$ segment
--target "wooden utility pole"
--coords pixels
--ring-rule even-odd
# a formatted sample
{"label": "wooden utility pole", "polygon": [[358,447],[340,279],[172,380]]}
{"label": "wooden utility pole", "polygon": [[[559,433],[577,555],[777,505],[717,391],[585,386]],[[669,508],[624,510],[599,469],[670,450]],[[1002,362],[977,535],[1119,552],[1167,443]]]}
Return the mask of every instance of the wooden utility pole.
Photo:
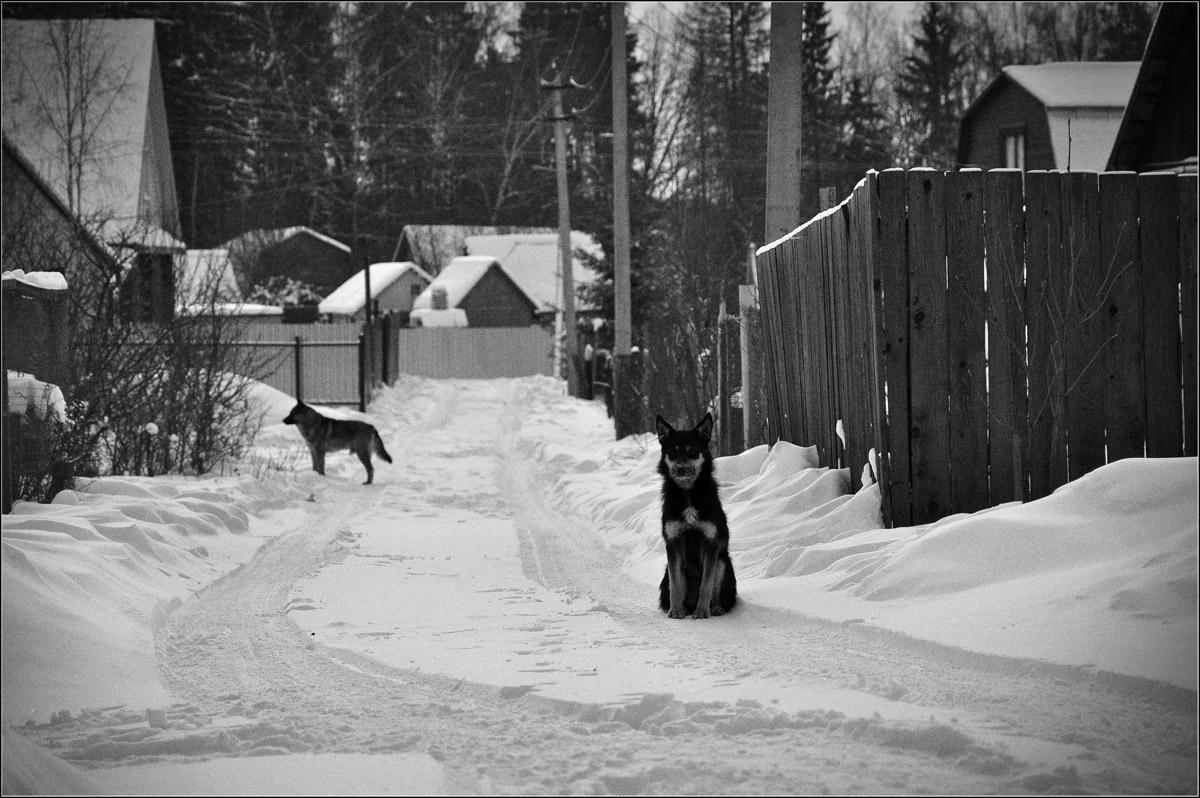
{"label": "wooden utility pole", "polygon": [[629,179],[627,103],[626,27],[625,2],[610,3],[611,15],[611,28],[613,144],[614,306],[614,356],[624,356],[629,354],[631,346],[631,311]]}
{"label": "wooden utility pole", "polygon": [[773,3],[771,11],[771,28],[770,32],[771,64],[768,95],[768,119],[765,234],[768,243],[787,235],[800,225],[801,173],[801,94],[802,55],[801,42],[803,3]]}
{"label": "wooden utility pole", "polygon": [[569,194],[566,167],[566,124],[572,117],[565,116],[562,99],[562,89],[576,86],[573,82],[565,82],[559,72],[554,83],[542,83],[542,89],[553,91],[553,97],[558,204],[558,223],[561,277],[561,298],[564,334],[563,352],[566,363],[568,395],[579,396],[578,376],[576,315],[574,302],[573,253],[571,238]]}
{"label": "wooden utility pole", "polygon": [[611,395],[616,439],[645,431],[641,398],[641,369],[631,352],[630,224],[628,179],[629,173],[627,108],[626,21],[624,3],[611,3],[611,59],[613,158],[613,208],[614,344],[610,391]]}

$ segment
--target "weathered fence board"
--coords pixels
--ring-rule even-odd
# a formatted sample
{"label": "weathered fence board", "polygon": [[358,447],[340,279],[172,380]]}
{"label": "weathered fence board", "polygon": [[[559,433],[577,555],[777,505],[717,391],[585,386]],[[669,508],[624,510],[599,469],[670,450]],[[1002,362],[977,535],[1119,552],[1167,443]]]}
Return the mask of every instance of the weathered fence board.
{"label": "weathered fence board", "polygon": [[1067,332],[1066,377],[1069,479],[1075,479],[1105,464],[1104,441],[1102,358],[1102,317],[1106,265],[1099,262],[1098,189],[1097,174],[1093,172],[1072,172],[1067,174],[1066,188],[1068,264],[1069,269],[1062,331]]}
{"label": "weathered fence board", "polygon": [[874,278],[870,271],[873,223],[869,215],[873,206],[869,204],[870,189],[854,192],[843,208],[844,223],[847,239],[846,263],[849,298],[849,354],[847,358],[850,370],[849,396],[846,405],[845,427],[847,436],[845,465],[849,468],[851,490],[857,492],[862,486],[862,466],[868,462],[870,450],[876,446],[876,426],[874,412],[876,389],[873,377],[875,360],[874,345]]}
{"label": "weathered fence board", "polygon": [[1110,287],[1100,312],[1103,322],[1104,426],[1108,461],[1143,456],[1145,443],[1145,410],[1143,350],[1143,316],[1140,291],[1141,279],[1137,235],[1138,190],[1136,172],[1120,172],[1100,174],[1100,244],[1099,263],[1110,271]]}
{"label": "weathered fence board", "polygon": [[[988,504],[1023,499],[1025,494],[1024,455],[1026,447],[1027,407],[1024,385],[1026,378],[1024,359],[1026,336],[1024,314],[1026,287],[1023,269],[1026,222],[1023,206],[1021,171],[1005,169],[989,171],[984,180],[986,226],[984,233],[986,257],[984,272],[986,283],[985,311],[987,376],[983,383],[987,407],[987,458],[989,473]],[[961,268],[969,268],[970,260],[965,259]]]}
{"label": "weathered fence board", "polygon": [[[1028,467],[1031,498],[1041,498],[1067,482],[1065,423],[1062,377],[1063,353],[1061,343],[1055,338],[1057,328],[1054,322],[1054,302],[1061,292],[1055,285],[1065,272],[1062,262],[1062,199],[1061,182],[1056,175],[1043,171],[1030,171],[1025,178],[1027,238],[1026,249],[1026,297],[1028,370],[1029,440],[1030,462]],[[1032,457],[1033,452],[1044,453],[1039,457]]]}
{"label": "weathered fence board", "polygon": [[988,507],[988,440],[977,432],[988,427],[985,345],[985,286],[982,265],[984,261],[984,196],[982,171],[973,170],[948,174],[946,198],[949,208],[946,220],[947,252],[947,357],[949,368],[950,489],[948,513],[971,512]]}
{"label": "weathered fence board", "polygon": [[886,445],[889,462],[889,481],[884,487],[890,493],[894,520],[899,525],[910,525],[912,517],[910,487],[913,481],[909,448],[909,377],[907,300],[897,301],[908,296],[908,272],[905,255],[907,248],[907,208],[904,170],[886,170],[878,176],[879,208],[879,270],[883,295],[883,356],[886,379],[886,410],[888,419]]}
{"label": "weathered fence board", "polygon": [[1198,214],[1197,191],[1200,180],[1196,174],[1183,175],[1179,181],[1179,213],[1180,223],[1182,364],[1184,423],[1184,456],[1197,456],[1197,419],[1198,407],[1197,384],[1197,347],[1198,337],[1197,304],[1197,275],[1200,246],[1197,237],[1197,228],[1195,224],[1187,224],[1187,220],[1196,220]]}
{"label": "weathered fence board", "polygon": [[[1002,171],[948,173],[917,169],[871,173],[845,202],[759,252],[757,257],[769,375],[776,384],[768,390],[773,437],[817,447],[823,464],[851,468],[851,486],[858,489],[861,468],[873,447],[883,512],[893,526],[918,523],[1011,500],[1041,498],[1069,480],[1122,457],[1196,453],[1196,178],[1165,175]],[[845,427],[844,451],[835,431],[839,419]]]}
{"label": "weathered fence board", "polygon": [[946,405],[949,391],[949,373],[945,344],[947,335],[946,302],[944,182],[934,170],[914,169],[908,172],[907,186],[909,230],[907,255],[909,279],[908,309],[910,389],[910,450],[913,484],[911,495],[914,523],[923,523],[941,518],[949,504],[949,423]]}
{"label": "weathered fence board", "polygon": [[1177,178],[1169,172],[1139,175],[1140,232],[1143,273],[1144,340],[1147,419],[1146,453],[1150,457],[1182,455],[1182,412],[1179,329],[1179,230]]}

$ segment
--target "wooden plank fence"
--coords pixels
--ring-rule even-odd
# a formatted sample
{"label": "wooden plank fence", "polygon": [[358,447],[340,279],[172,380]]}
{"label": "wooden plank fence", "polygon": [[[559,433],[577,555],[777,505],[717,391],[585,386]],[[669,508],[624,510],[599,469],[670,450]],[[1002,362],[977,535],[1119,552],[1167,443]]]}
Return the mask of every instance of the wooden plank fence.
{"label": "wooden plank fence", "polygon": [[848,468],[854,490],[873,448],[885,519],[894,525],[909,525],[1014,500],[1036,499],[1108,462],[1127,457],[1195,456],[1197,436],[1196,402],[1197,180],[1195,175],[996,170],[948,172],[894,169],[868,175],[847,199],[756,255],[765,343],[766,394],[771,437],[817,448],[822,464]]}

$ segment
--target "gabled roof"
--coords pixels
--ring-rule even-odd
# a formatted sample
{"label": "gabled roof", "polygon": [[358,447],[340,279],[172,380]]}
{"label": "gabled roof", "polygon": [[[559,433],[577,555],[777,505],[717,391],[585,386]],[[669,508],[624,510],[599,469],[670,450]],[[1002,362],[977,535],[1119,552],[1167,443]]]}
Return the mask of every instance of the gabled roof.
{"label": "gabled roof", "polygon": [[975,114],[1005,85],[1017,85],[1045,107],[1055,161],[1062,168],[1102,170],[1120,126],[1121,115],[1130,97],[1140,62],[1054,62],[1037,65],[1008,65],[983,90],[965,112],[959,127],[958,158],[963,159]]}
{"label": "gabled roof", "polygon": [[1,135],[2,143],[4,153],[28,179],[30,184],[73,228],[91,252],[106,262],[115,264],[117,259],[113,250],[101,241],[75,216],[71,212],[59,196],[42,178],[15,144],[9,140],[8,135]]}
{"label": "gabled roof", "polygon": [[432,308],[432,294],[435,288],[445,288],[447,296],[447,307],[452,308],[457,307],[483,277],[487,273],[494,270],[511,283],[519,294],[525,298],[534,309],[539,307],[537,301],[532,297],[509,275],[504,270],[496,258],[484,256],[460,256],[452,260],[437,276],[414,301],[413,310]]}
{"label": "gabled roof", "polygon": [[464,225],[405,225],[392,256],[393,261],[411,260],[435,275],[454,258],[468,253],[465,247],[465,241],[468,236],[522,233],[554,233],[553,228],[505,226]]}
{"label": "gabled roof", "polygon": [[227,302],[240,301],[241,295],[227,249],[190,249],[177,261],[176,272],[177,301],[191,303],[209,298],[209,292],[215,292],[215,299]]}
{"label": "gabled roof", "polygon": [[[499,260],[503,269],[537,302],[539,311],[553,311],[562,309],[562,275],[559,266],[559,240],[556,232],[529,234],[487,235],[468,236],[465,241],[468,254],[494,257]],[[589,234],[572,230],[571,241],[573,253],[580,250],[597,257],[602,257],[602,248]],[[572,276],[575,287],[597,281],[599,276],[576,255],[572,259]],[[576,308],[581,306],[576,299]]]}
{"label": "gabled roof", "polygon": [[[79,214],[85,220],[100,219],[113,228],[164,228],[169,232],[178,231],[178,211],[165,127],[165,114],[155,41],[153,20],[4,20],[2,27],[4,62],[1,103],[4,133],[17,145],[48,185],[65,201],[68,197],[68,159],[61,135],[66,126],[61,120],[68,105],[52,37],[70,30],[71,41],[87,53],[87,65],[95,83],[83,90],[90,101],[94,130],[81,178]],[[155,170],[152,158],[167,158],[166,168]],[[114,232],[104,237],[118,239],[121,233]]]}
{"label": "gabled roof", "polygon": [[[359,271],[332,292],[318,304],[318,313],[353,315],[362,310],[365,304],[366,282],[363,271]],[[407,273],[413,273],[428,285],[433,279],[427,272],[412,262],[383,262],[369,265],[367,270],[370,277],[371,298],[373,299]]]}
{"label": "gabled roof", "polygon": [[260,249],[277,244],[298,235],[308,236],[329,246],[347,253],[351,252],[350,246],[305,226],[294,226],[286,228],[266,229],[253,230],[236,237],[223,244],[221,248],[229,250]]}
{"label": "gabled roof", "polygon": [[[1003,68],[1003,73],[1028,91],[1047,108],[1124,108],[1130,97],[1140,64],[1136,61],[1124,62],[1056,62],[1037,65],[1011,65]],[[986,87],[981,97],[989,92]]]}

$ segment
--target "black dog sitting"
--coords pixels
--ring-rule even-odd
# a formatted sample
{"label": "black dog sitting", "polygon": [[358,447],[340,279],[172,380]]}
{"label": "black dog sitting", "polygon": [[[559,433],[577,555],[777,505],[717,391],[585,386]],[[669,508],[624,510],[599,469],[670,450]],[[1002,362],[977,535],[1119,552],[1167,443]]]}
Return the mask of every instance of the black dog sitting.
{"label": "black dog sitting", "polygon": [[708,446],[714,422],[710,413],[692,430],[677,431],[660,416],[656,417],[656,430],[662,449],[658,470],[662,477],[662,534],[666,545],[667,566],[660,588],[660,607],[672,618],[692,617],[699,619],[722,615],[736,604],[736,581],[728,550],[729,531],[713,474],[713,458]]}

